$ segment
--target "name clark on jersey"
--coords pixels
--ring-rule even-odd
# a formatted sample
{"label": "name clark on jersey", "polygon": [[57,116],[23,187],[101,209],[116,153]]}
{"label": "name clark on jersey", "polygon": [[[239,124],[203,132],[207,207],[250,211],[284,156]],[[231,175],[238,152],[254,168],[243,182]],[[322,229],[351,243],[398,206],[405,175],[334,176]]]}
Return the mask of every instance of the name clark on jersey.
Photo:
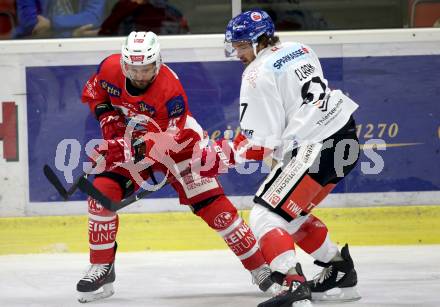
{"label": "name clark on jersey", "polygon": [[302,81],[306,79],[315,72],[315,67],[310,64],[305,64],[307,65],[303,65],[299,68],[295,69],[295,73],[299,80]]}

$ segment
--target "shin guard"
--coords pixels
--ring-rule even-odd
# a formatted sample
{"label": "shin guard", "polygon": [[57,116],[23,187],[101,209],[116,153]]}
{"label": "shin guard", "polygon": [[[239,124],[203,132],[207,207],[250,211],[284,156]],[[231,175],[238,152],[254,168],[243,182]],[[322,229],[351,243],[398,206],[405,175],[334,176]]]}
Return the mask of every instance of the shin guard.
{"label": "shin guard", "polygon": [[307,253],[310,254],[317,250],[324,242],[328,232],[326,225],[320,221],[317,217],[311,214],[307,220],[300,227],[297,232],[292,235],[293,239],[298,246]]}
{"label": "shin guard", "polygon": [[255,237],[252,231],[245,221],[239,216],[237,210],[228,199],[225,195],[220,195],[212,202],[195,213],[200,217],[223,238],[228,246],[240,260],[246,269],[251,271],[260,267],[265,263],[264,259],[260,251]]}
{"label": "shin guard", "polygon": [[338,249],[336,244],[331,241],[328,234],[328,230],[325,224],[316,217],[311,214],[304,224],[292,235],[293,239],[297,245],[307,253],[311,255],[315,259],[324,262],[328,262],[338,253]]}
{"label": "shin guard", "polygon": [[266,233],[259,239],[259,243],[261,251],[266,261],[270,266],[273,271],[277,271],[281,273],[286,274],[289,269],[295,266],[297,262],[294,243],[291,236],[284,230],[280,228],[274,228]]}
{"label": "shin guard", "polygon": [[[89,238],[90,258],[90,263],[95,264],[105,264],[114,262],[115,252],[115,242],[118,229],[118,216],[117,214],[106,209],[96,201],[90,197],[88,199],[88,210],[89,214],[88,227]],[[101,193],[113,201],[121,201],[123,192],[119,184],[110,178],[102,177],[98,177],[94,180],[93,184]]]}

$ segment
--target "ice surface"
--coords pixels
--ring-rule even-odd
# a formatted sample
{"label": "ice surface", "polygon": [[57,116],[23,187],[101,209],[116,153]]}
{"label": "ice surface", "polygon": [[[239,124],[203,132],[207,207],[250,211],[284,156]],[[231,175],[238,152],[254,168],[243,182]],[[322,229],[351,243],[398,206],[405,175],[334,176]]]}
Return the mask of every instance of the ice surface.
{"label": "ice surface", "polygon": [[[216,251],[118,253],[116,269],[115,295],[108,299],[87,304],[85,306],[99,306],[206,307],[238,307],[255,306],[268,297],[259,291],[256,286],[251,284],[250,274],[242,268],[240,263],[229,250]],[[376,306],[388,307],[393,306],[440,306],[440,245],[424,246],[382,247],[354,247],[350,248],[359,276],[359,290],[363,298],[358,302],[338,304],[316,304],[313,306],[343,306],[347,307]],[[88,254],[61,254],[16,255],[0,256],[0,306],[84,306],[76,300],[76,282],[80,279],[88,264]],[[312,278],[321,269],[313,265],[311,257],[299,251],[298,257],[308,278]]]}

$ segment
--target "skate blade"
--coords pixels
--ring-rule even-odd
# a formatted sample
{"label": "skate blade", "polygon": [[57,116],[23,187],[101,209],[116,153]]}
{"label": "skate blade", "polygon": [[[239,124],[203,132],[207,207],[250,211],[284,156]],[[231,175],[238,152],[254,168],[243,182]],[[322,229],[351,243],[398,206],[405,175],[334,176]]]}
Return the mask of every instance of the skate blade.
{"label": "skate blade", "polygon": [[78,301],[81,303],[87,303],[102,299],[107,298],[113,295],[114,294],[113,283],[111,283],[103,285],[103,287],[93,292],[77,292],[78,294]]}
{"label": "skate blade", "polygon": [[313,306],[310,300],[306,299],[305,300],[301,300],[299,301],[293,302],[291,306],[294,307],[313,307]]}
{"label": "skate blade", "polygon": [[352,287],[350,288],[334,288],[322,293],[318,292],[312,292],[312,301],[327,302],[331,303],[333,302],[337,303],[342,302],[349,302],[356,301],[362,299],[356,287]]}

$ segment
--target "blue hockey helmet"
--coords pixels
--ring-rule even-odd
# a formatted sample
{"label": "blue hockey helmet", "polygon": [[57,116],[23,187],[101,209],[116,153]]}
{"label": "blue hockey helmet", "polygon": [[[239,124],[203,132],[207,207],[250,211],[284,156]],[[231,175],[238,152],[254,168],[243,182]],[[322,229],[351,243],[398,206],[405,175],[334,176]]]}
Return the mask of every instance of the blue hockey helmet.
{"label": "blue hockey helmet", "polygon": [[275,29],[273,22],[269,15],[265,11],[258,9],[248,11],[244,12],[231,19],[226,28],[225,37],[225,52],[226,56],[234,56],[234,50],[232,47],[232,42],[248,41],[255,47],[257,45],[257,41],[260,36],[265,34],[269,37],[273,36]]}

